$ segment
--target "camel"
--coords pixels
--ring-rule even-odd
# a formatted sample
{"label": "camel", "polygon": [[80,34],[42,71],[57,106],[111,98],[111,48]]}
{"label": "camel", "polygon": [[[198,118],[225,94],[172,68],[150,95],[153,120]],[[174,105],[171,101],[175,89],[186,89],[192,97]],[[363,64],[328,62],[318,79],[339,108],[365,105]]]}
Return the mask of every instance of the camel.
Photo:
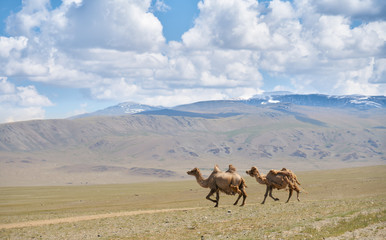
{"label": "camel", "polygon": [[[235,172],[236,169],[231,165],[229,166],[231,172],[222,172],[216,164],[213,171],[208,178],[204,179],[199,169],[195,168],[187,172],[188,175],[191,175],[196,177],[197,182],[201,187],[206,188],[210,188],[210,192],[205,198],[217,204],[213,207],[218,207],[219,201],[219,191],[226,193],[228,195],[240,194],[234,204],[237,205],[241,197],[243,197],[243,200],[241,206],[244,206],[247,195],[245,191],[245,181],[240,175]],[[212,199],[211,196],[216,192],[216,200]]]}
{"label": "camel", "polygon": [[300,183],[295,175],[292,171],[285,168],[281,170],[272,170],[266,175],[261,175],[256,167],[253,167],[248,171],[245,172],[252,177],[255,177],[258,183],[266,185],[266,192],[264,196],[264,199],[261,204],[264,204],[268,195],[277,202],[279,199],[272,196],[272,189],[284,189],[288,187],[289,191],[289,196],[286,202],[287,204],[292,196],[294,189],[297,193],[297,200],[300,201],[299,198],[300,189],[299,187]]}

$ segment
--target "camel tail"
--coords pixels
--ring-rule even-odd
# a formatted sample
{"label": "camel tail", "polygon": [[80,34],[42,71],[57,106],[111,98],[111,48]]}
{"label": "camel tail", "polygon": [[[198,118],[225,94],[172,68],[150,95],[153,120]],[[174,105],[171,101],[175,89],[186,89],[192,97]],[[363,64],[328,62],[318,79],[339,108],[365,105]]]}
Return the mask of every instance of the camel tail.
{"label": "camel tail", "polygon": [[304,188],[300,186],[296,186],[296,187],[299,191],[299,193],[303,193],[308,194],[308,193]]}
{"label": "camel tail", "polygon": [[297,176],[292,172],[290,172],[290,177],[299,185],[301,185],[297,178]]}
{"label": "camel tail", "polygon": [[296,176],[295,175],[295,180],[297,184],[301,185]]}
{"label": "camel tail", "polygon": [[308,194],[308,192],[302,187],[300,192],[303,193]]}

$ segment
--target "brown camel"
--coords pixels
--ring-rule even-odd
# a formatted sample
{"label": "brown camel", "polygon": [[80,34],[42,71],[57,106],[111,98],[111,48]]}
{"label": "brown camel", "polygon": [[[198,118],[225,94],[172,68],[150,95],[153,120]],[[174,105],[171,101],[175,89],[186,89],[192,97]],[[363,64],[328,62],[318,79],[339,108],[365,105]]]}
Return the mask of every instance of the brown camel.
{"label": "brown camel", "polygon": [[[235,172],[235,169],[232,165],[232,172],[224,172],[219,169],[217,165],[215,165],[214,169],[208,178],[204,179],[199,169],[195,168],[187,172],[188,176],[189,175],[195,176],[198,184],[202,187],[206,188],[210,188],[210,192],[205,198],[217,204],[213,207],[218,207],[219,201],[219,192],[221,191],[229,195],[239,194],[239,195],[234,205],[238,205],[237,204],[241,197],[243,197],[243,201],[241,206],[244,206],[247,195],[245,191],[245,181],[240,175]],[[212,199],[211,196],[216,192],[216,200]],[[231,164],[230,167],[231,170]]]}
{"label": "brown camel", "polygon": [[272,196],[272,189],[284,189],[288,187],[289,191],[289,196],[286,202],[287,204],[292,196],[294,189],[297,193],[297,200],[300,201],[299,198],[300,189],[298,185],[300,184],[296,176],[292,171],[285,168],[281,170],[271,170],[267,175],[263,175],[259,173],[258,169],[255,167],[253,167],[248,171],[245,172],[252,177],[255,177],[258,183],[266,185],[266,192],[264,196],[264,201],[263,199],[262,204],[264,204],[268,194],[273,199],[276,201],[280,200]]}

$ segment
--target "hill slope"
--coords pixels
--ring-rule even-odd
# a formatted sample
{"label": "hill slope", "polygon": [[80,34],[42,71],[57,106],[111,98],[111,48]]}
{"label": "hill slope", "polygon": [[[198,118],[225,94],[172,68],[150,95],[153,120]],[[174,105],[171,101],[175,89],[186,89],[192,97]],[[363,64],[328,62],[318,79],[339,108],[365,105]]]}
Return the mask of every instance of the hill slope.
{"label": "hill slope", "polygon": [[[282,103],[257,105],[236,101],[208,102],[182,106],[173,110],[173,116],[158,110],[152,113],[106,117],[92,117],[69,120],[52,120],[20,122],[0,125],[0,185],[46,185],[137,182],[146,180],[167,179],[179,179],[186,176],[186,170],[195,167],[203,168],[205,174],[216,164],[225,169],[231,162],[241,171],[254,165],[264,170],[286,167],[296,170],[335,168],[379,164],[386,164],[385,148],[386,144],[386,115],[384,107],[365,110],[303,106]],[[177,114],[188,112],[192,114]]]}

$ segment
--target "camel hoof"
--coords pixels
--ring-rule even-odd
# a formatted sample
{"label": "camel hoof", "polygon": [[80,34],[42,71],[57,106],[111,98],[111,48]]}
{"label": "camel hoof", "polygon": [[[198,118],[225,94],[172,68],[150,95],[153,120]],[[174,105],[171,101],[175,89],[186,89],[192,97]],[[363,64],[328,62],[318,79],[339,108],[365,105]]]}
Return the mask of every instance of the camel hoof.
{"label": "camel hoof", "polygon": [[277,198],[273,200],[278,201],[280,200]]}

